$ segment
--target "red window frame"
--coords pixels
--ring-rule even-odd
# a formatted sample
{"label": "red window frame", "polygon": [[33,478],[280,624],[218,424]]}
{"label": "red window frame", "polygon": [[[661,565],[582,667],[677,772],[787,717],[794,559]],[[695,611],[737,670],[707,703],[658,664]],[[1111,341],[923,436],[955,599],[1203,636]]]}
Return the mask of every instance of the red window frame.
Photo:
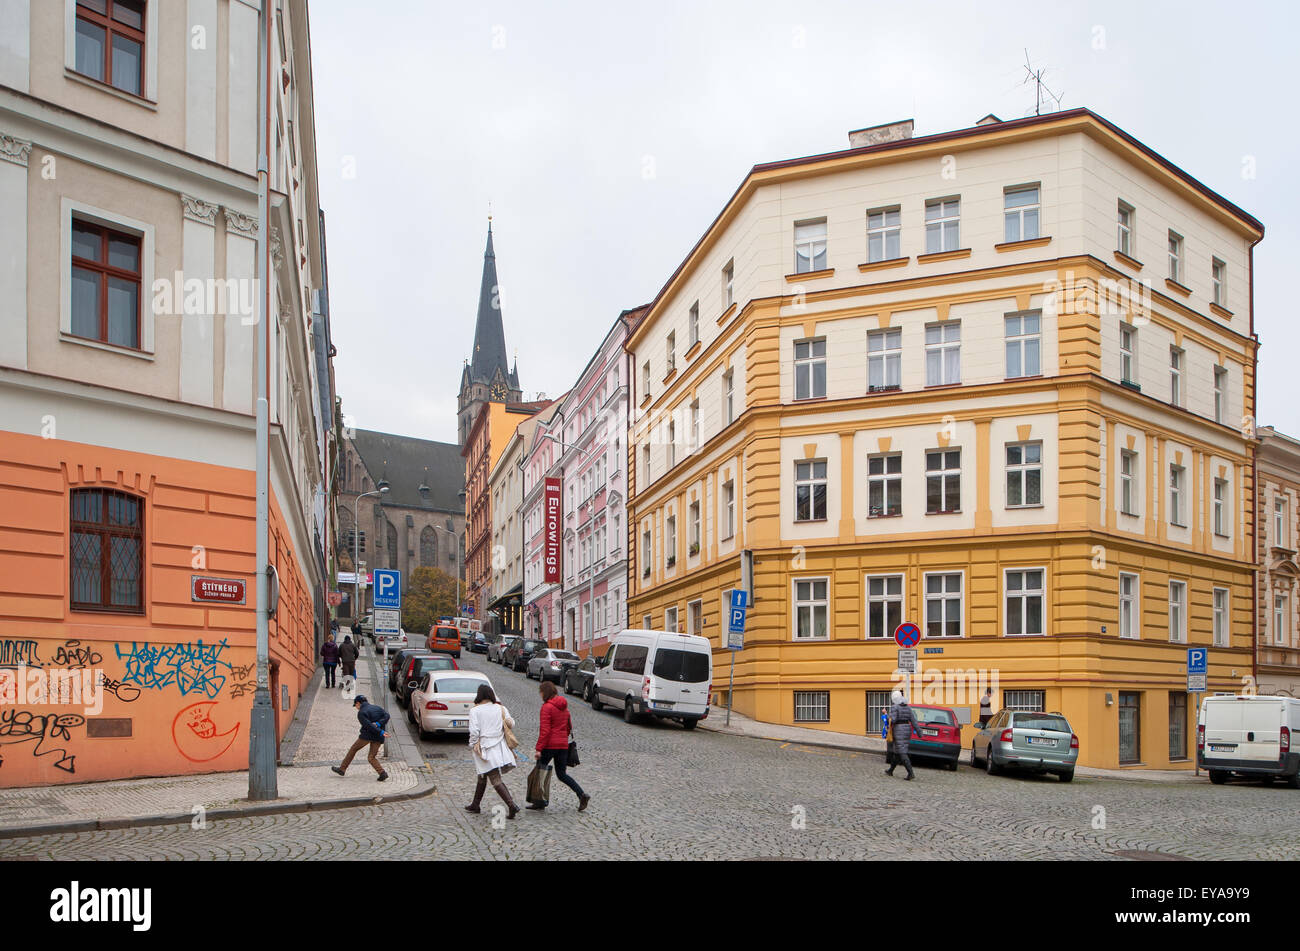
{"label": "red window frame", "polygon": [[[141,315],[142,299],[143,242],[140,236],[111,229],[85,220],[73,218],[73,227],[86,232],[97,232],[100,240],[100,260],[87,259],[71,253],[71,262],[76,267],[97,273],[99,281],[99,329],[96,337],[77,336],[125,349],[143,350]],[[133,282],[136,286],[135,347],[110,342],[108,331],[108,290],[110,277]],[[109,242],[113,239],[133,243],[137,251],[137,270],[133,271],[115,267],[109,264]]]}
{"label": "red window frame", "polygon": [[[119,491],[103,489],[73,489],[69,497],[70,520],[69,545],[69,596],[72,610],[140,614],[144,614],[144,585],[145,575],[143,537],[145,501],[142,497]],[[91,534],[100,537],[100,596],[98,602],[76,601],[74,538],[75,534]],[[133,539],[136,545],[138,574],[136,586],[137,598],[133,605],[113,604],[112,591],[112,540],[116,538]],[[109,516],[111,498],[121,498],[137,505],[138,516],[134,525],[112,523]],[[78,496],[98,495],[101,499],[98,522],[78,518],[76,501]]]}
{"label": "red window frame", "polygon": [[[146,33],[143,28],[137,29],[115,19],[114,14],[115,7],[119,5],[118,0],[104,0],[105,12],[98,12],[79,0],[76,5],[76,17],[105,29],[103,69],[103,79],[97,80],[121,92],[143,98],[145,88]],[[115,34],[128,38],[140,44],[139,92],[135,93],[116,85],[112,81],[113,38]],[[141,3],[140,16],[142,24],[147,24],[148,0]]]}

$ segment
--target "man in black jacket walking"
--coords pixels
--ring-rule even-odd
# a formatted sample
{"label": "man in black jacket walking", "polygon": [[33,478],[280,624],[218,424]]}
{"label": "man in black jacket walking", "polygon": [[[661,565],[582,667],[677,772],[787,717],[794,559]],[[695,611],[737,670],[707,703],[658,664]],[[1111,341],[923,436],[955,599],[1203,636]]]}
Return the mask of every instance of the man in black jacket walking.
{"label": "man in black jacket walking", "polygon": [[390,719],[389,713],[380,706],[369,703],[366,695],[357,695],[354,701],[354,706],[358,712],[358,720],[361,726],[360,735],[349,750],[340,766],[330,767],[338,775],[343,776],[355,755],[369,744],[368,761],[378,774],[378,781],[385,781],[389,776],[381,767],[377,756],[378,750],[383,740],[388,734],[385,728]]}

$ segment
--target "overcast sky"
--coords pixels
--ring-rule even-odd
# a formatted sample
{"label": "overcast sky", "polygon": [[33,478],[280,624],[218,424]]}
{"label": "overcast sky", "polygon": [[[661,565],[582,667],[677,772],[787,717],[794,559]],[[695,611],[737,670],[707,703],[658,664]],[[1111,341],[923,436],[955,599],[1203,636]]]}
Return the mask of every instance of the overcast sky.
{"label": "overcast sky", "polygon": [[[1025,49],[1065,108],[1085,106],[1106,117],[1265,223],[1266,239],[1256,250],[1255,316],[1261,343],[1259,421],[1300,437],[1299,326],[1286,289],[1300,255],[1295,44],[1300,28],[1296,4],[1101,3],[937,4],[724,2],[455,4],[430,0],[390,0],[358,9],[343,0],[313,0],[310,7],[321,200],[326,214],[338,391],[356,427],[455,442],[456,393],[473,334],[488,210],[491,201],[507,348],[517,358],[525,398],[569,388],[620,311],[651,300],[754,164],[847,147],[847,130],[912,117],[918,136],[966,127],[990,111],[1007,120],[1033,113],[1034,89],[1023,85]],[[1256,177],[1242,173],[1251,156]]]}

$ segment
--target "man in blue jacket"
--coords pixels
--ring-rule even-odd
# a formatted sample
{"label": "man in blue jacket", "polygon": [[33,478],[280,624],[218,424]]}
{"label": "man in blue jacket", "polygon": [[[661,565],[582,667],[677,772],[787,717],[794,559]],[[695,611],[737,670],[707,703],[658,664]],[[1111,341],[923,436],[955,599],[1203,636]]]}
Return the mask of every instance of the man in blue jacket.
{"label": "man in blue jacket", "polygon": [[359,737],[349,750],[340,766],[330,767],[338,775],[343,776],[354,757],[363,748],[369,743],[368,761],[378,774],[378,781],[385,781],[389,776],[380,766],[377,756],[380,745],[388,734],[385,728],[390,719],[389,713],[380,706],[369,703],[366,695],[357,695],[354,701],[354,707],[358,712],[358,718],[361,728]]}

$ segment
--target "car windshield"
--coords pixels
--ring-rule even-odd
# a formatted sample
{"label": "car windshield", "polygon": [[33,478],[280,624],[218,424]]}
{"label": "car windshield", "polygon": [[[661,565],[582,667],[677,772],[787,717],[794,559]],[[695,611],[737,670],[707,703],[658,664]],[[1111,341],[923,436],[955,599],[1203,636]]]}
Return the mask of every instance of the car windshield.
{"label": "car windshield", "polygon": [[456,669],[451,657],[433,657],[421,658],[419,661],[419,669],[424,670],[444,669],[448,670],[452,669]]}
{"label": "car windshield", "polygon": [[955,717],[951,711],[944,709],[932,709],[920,707],[913,707],[914,711],[920,723],[929,723],[945,725],[955,725]]}
{"label": "car windshield", "polygon": [[661,648],[656,654],[653,671],[655,676],[667,680],[686,683],[700,683],[709,680],[709,655],[700,652]]}
{"label": "car windshield", "polygon": [[1016,713],[1012,724],[1014,728],[1056,731],[1066,733],[1071,732],[1068,722],[1063,717],[1049,714],[1035,713]]}
{"label": "car windshield", "polygon": [[434,684],[434,692],[441,694],[475,694],[480,686],[484,684],[485,680],[470,678],[439,678]]}

